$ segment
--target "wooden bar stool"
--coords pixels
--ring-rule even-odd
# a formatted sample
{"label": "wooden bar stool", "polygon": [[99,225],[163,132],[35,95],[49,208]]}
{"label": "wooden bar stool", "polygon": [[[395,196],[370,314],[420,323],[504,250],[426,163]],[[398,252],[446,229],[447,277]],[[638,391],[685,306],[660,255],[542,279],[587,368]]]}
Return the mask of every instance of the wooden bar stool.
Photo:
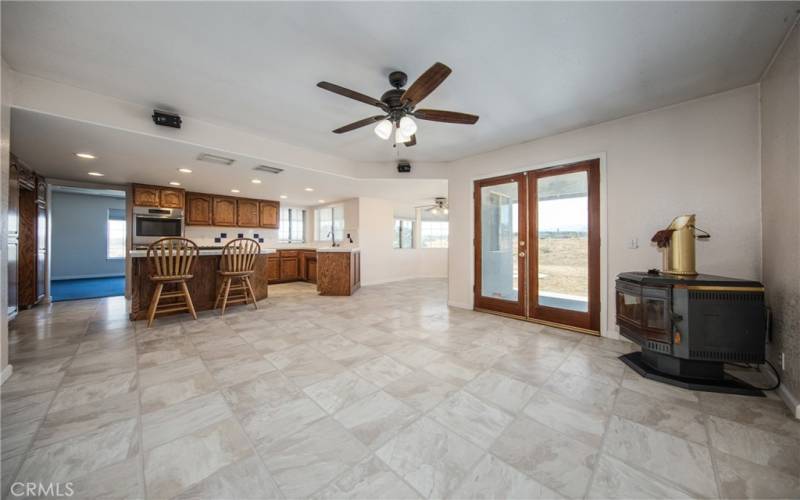
{"label": "wooden bar stool", "polygon": [[[223,279],[214,307],[216,308],[221,300],[221,315],[224,315],[227,304],[236,303],[247,303],[251,301],[255,308],[258,309],[254,292],[249,278],[254,274],[256,257],[260,254],[260,245],[256,240],[248,238],[240,238],[231,241],[224,246],[222,253],[219,274]],[[239,295],[228,297],[231,290],[243,292]],[[239,285],[231,286],[234,279],[239,279]]]}
{"label": "wooden bar stool", "polygon": [[[162,238],[149,245],[147,252],[147,258],[151,263],[153,273],[149,279],[157,284],[149,306],[147,328],[151,326],[156,315],[188,310],[192,314],[193,318],[198,319],[185,281],[194,277],[191,273],[195,258],[200,254],[197,245],[191,240],[184,238]],[[164,293],[163,289],[165,284],[179,284],[178,290]],[[168,302],[159,307],[161,299],[183,299]]]}

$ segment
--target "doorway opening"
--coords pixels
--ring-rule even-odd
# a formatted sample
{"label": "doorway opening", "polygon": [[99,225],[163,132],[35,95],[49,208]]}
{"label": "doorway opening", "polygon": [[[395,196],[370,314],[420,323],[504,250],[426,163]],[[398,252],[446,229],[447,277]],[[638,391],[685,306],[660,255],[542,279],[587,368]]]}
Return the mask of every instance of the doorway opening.
{"label": "doorway opening", "polygon": [[600,196],[599,159],[595,159],[494,178],[475,181],[475,308],[555,325],[594,334],[600,334]]}
{"label": "doorway opening", "polygon": [[51,230],[50,295],[53,302],[116,296],[125,295],[126,244],[128,231],[126,220],[126,194],[124,190],[51,185]]}

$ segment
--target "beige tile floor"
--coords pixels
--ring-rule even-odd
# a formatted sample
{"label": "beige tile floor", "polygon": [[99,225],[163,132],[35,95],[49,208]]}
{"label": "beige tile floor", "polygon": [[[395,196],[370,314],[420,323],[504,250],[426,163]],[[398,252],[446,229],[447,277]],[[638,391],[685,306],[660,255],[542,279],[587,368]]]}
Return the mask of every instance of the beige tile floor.
{"label": "beige tile floor", "polygon": [[774,396],[762,399],[687,391],[642,379],[615,358],[631,349],[630,343],[600,339],[446,306],[446,283],[441,280],[416,280],[364,288],[350,298],[319,297],[308,284],[275,285],[257,312],[239,305],[222,318],[207,312],[196,322],[185,317],[161,318],[152,329],[126,321],[126,301],[116,298],[60,303],[23,312],[12,325],[9,344],[15,374],[2,387],[2,480],[4,496],[13,481],[71,484],[77,498],[493,498],[800,497],[800,425]]}

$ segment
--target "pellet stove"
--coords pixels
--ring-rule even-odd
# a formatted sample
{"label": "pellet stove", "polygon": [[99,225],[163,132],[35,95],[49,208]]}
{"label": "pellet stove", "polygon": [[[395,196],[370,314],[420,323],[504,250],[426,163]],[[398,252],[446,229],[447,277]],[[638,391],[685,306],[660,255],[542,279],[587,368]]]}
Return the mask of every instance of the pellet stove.
{"label": "pellet stove", "polygon": [[616,282],[616,318],[622,335],[641,346],[641,351],[624,355],[619,358],[642,376],[687,389],[764,396],[762,391],[725,372],[723,363],[730,362],[760,364],[764,362],[767,321],[763,284],[755,281],[694,273],[694,215],[675,219],[669,228],[653,237],[673,245],[664,260],[666,271],[632,272],[621,273]]}

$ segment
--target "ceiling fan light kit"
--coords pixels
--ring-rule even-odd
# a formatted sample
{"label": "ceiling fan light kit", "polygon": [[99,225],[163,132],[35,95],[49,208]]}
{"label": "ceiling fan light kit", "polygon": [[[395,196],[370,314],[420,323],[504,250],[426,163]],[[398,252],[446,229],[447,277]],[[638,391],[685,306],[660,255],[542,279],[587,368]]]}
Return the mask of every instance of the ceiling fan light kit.
{"label": "ceiling fan light kit", "polygon": [[427,109],[416,109],[417,104],[435,90],[451,74],[451,69],[438,61],[425,72],[407,89],[403,89],[407,81],[407,74],[398,70],[389,74],[389,82],[394,87],[383,94],[379,100],[349,89],[324,81],[320,82],[316,85],[323,89],[379,108],[386,114],[369,117],[333,130],[334,133],[340,134],[378,122],[374,129],[375,135],[384,140],[388,140],[392,134],[392,129],[395,129],[395,144],[403,143],[409,147],[416,144],[416,134],[418,127],[412,116],[419,119],[440,122],[472,125],[478,121],[478,116],[464,113]]}

